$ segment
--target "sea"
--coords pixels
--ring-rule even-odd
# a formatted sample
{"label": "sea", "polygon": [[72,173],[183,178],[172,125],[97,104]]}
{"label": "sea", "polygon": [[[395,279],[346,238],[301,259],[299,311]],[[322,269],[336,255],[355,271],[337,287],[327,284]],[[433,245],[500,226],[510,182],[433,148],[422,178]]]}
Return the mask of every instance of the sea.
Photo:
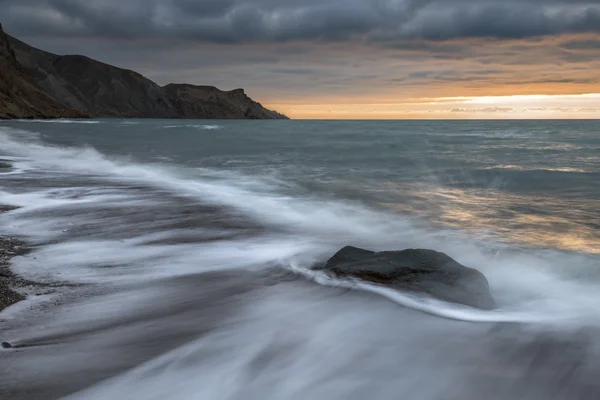
{"label": "sea", "polygon": [[[600,122],[591,120],[463,121],[229,121],[96,119],[0,121],[0,162],[11,167],[0,169],[0,204],[21,207],[0,215],[0,234],[26,240],[32,251],[12,259],[12,271],[43,286],[31,286],[26,300],[0,312],[0,340],[10,342],[15,348],[0,351],[0,397],[10,399],[44,399],[337,400],[389,400],[600,399]],[[465,266],[480,270],[488,280],[498,308],[485,311],[360,282],[334,278],[312,269],[348,245],[376,251],[420,248],[444,252]]]}

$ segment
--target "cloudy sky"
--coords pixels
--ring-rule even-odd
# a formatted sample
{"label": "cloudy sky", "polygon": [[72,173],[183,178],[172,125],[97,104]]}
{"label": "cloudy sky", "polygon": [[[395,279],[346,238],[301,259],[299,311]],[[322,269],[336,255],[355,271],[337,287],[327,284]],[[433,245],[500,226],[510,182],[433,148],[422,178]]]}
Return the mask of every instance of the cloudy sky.
{"label": "cloudy sky", "polygon": [[600,118],[600,0],[0,0],[0,19],[7,32],[37,47],[61,54],[83,54],[111,64],[139,71],[160,84],[179,82],[214,85],[224,89],[244,87],[249,95],[266,105],[298,118]]}

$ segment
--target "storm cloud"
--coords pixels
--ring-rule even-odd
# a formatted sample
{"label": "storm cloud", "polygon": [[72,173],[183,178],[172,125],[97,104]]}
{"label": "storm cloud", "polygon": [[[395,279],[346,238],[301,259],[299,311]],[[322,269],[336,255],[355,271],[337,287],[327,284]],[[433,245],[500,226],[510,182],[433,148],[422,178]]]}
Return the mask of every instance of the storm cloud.
{"label": "storm cloud", "polygon": [[565,0],[310,0],[41,0],[2,0],[0,4],[0,14],[6,25],[16,33],[27,36],[32,34],[135,38],[163,36],[194,39],[220,43],[302,41],[309,40],[334,41],[365,41],[370,42],[414,39],[441,40],[478,37],[497,38],[524,38],[571,33],[600,32],[600,1]]}
{"label": "storm cloud", "polygon": [[[267,105],[293,116],[355,117],[359,115],[394,118],[401,116],[429,118],[432,113],[445,117],[462,117],[467,114],[515,116],[520,113],[542,113],[531,104],[505,104],[499,101],[483,106],[470,104],[468,100],[439,100],[485,96],[541,95],[562,96],[600,93],[600,0],[0,0],[0,21],[9,33],[37,47],[59,54],[79,53],[114,65],[139,71],[160,84],[173,82],[214,85],[224,89],[244,87],[248,93]],[[546,113],[567,109],[594,117],[600,104],[600,97],[571,98],[538,100]]]}

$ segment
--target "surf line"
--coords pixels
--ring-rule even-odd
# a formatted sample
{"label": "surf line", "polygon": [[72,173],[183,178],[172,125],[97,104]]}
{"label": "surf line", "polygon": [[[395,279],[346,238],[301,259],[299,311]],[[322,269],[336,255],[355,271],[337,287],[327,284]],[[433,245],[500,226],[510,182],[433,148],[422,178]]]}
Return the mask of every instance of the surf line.
{"label": "surf line", "polygon": [[549,322],[548,318],[526,312],[503,310],[493,310],[487,311],[434,299],[401,292],[397,290],[351,278],[342,278],[334,277],[322,271],[315,271],[292,263],[283,268],[302,276],[322,286],[351,289],[375,294],[402,306],[428,314],[452,320],[475,323],[536,323]]}

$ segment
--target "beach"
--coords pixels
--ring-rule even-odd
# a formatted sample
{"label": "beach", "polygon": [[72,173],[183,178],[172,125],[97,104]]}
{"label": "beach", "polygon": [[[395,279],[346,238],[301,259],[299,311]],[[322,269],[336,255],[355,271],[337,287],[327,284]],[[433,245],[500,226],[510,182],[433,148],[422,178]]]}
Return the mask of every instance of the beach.
{"label": "beach", "polygon": [[[0,291],[4,308],[0,313],[0,340],[12,346],[0,350],[0,399],[110,399],[127,397],[138,399],[390,399],[587,399],[597,397],[600,353],[597,285],[600,281],[597,204],[600,200],[597,125],[592,121],[463,122],[253,121],[102,120],[10,121],[0,123],[0,159],[7,165],[1,173],[0,204],[8,205],[0,215],[1,252]],[[355,280],[321,270],[346,245],[389,257],[406,248],[441,252],[485,279],[492,301],[462,304],[451,281],[444,296],[425,295],[406,284],[392,287],[378,274]]]}

